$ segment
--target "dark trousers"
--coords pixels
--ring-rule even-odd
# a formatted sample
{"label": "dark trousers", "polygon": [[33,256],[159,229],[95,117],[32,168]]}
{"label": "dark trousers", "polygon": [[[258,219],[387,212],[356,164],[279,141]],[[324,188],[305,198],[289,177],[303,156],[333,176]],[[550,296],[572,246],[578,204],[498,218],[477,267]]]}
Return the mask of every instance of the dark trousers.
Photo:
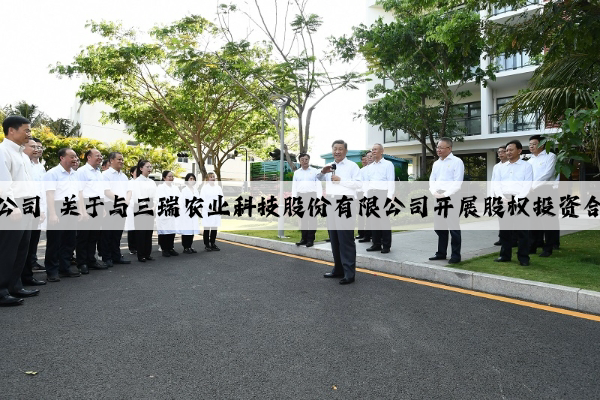
{"label": "dark trousers", "polygon": [[41,233],[41,230],[30,230],[30,239],[28,248],[28,252],[24,266],[21,275],[21,279],[27,281],[33,279],[33,272],[32,267],[36,264],[37,260],[37,250]]}
{"label": "dark trousers", "polygon": [[133,218],[135,225],[135,231],[136,245],[138,253],[137,254],[138,258],[144,258],[149,257],[152,252],[152,233],[154,233],[154,211],[148,210],[145,208],[141,207],[137,204],[134,204],[133,209]]}
{"label": "dark trousers", "polygon": [[312,205],[317,204],[317,192],[309,192],[307,193],[298,193],[298,196],[302,205],[302,217],[300,217],[302,221],[300,226],[300,230],[302,233],[302,240],[309,242],[315,242],[315,234],[317,231],[317,213],[314,207],[309,207],[312,200]]}
{"label": "dark trousers", "polygon": [[174,242],[175,234],[159,234],[158,237],[158,242],[162,251],[167,251],[174,250]]}
{"label": "dark trousers", "polygon": [[[59,220],[57,224],[51,224],[49,220],[46,235],[46,247],[44,263],[47,275],[51,277],[56,277],[59,272],[67,272],[70,270],[71,260],[76,247],[76,237],[77,233],[75,229],[77,225],[77,216],[69,215],[62,215],[61,210],[63,203],[62,201],[54,201],[54,210]],[[48,207],[52,206],[49,203]]]}
{"label": "dark trousers", "polygon": [[366,215],[367,213],[367,207],[366,203],[367,201],[367,196],[365,196],[364,192],[357,192],[356,207],[356,218],[358,218],[358,236],[363,237],[370,239],[371,237],[371,217]]}
{"label": "dark trousers", "polygon": [[129,230],[127,233],[127,238],[128,248],[131,252],[135,252],[137,251],[136,230]]}
{"label": "dark trousers", "polygon": [[371,231],[373,239],[373,246],[381,246],[385,249],[389,249],[392,245],[392,226],[390,223],[390,217],[387,213],[388,208],[386,204],[387,198],[387,190],[370,190],[367,194],[368,199],[374,198],[378,200],[371,200],[373,206],[373,210],[370,210],[371,227]]}
{"label": "dark trousers", "polygon": [[554,205],[552,185],[539,186],[533,193],[530,193],[528,197],[531,204],[531,234],[530,251],[535,251],[539,246],[546,251],[551,253],[554,246],[558,244],[559,231],[558,230],[558,208],[555,209]]}
{"label": "dark trousers", "polygon": [[448,249],[448,232],[452,238],[450,244],[452,247],[452,254],[451,258],[460,260],[460,248],[461,244],[460,227],[460,191],[447,198],[448,204],[444,204],[445,199],[435,199],[433,215],[433,229],[438,236],[438,249],[435,256],[446,257]]}
{"label": "dark trousers", "polygon": [[500,243],[502,243],[502,247],[500,247],[500,257],[509,260],[512,258],[512,245],[514,241],[514,236],[513,232],[516,232],[519,242],[519,246],[517,250],[517,257],[520,262],[529,262],[529,234],[531,222],[529,216],[531,212],[531,204],[526,198],[526,203],[520,211],[516,205],[503,208],[498,214],[500,221]]}
{"label": "dark trousers", "polygon": [[[23,288],[21,281],[21,272],[23,269],[29,248],[29,241],[31,237],[31,214],[24,214],[19,222],[12,222],[7,214],[0,215],[0,296],[5,296],[12,292],[13,293]],[[17,205],[23,214],[23,204],[26,199],[15,199]]]}
{"label": "dark trousers", "polygon": [[191,248],[193,244],[194,236],[195,235],[182,235],[182,245],[184,249]]}
{"label": "dark trousers", "polygon": [[123,230],[125,227],[125,216],[120,207],[115,207],[114,203],[105,202],[104,206],[106,209],[106,216],[102,222],[102,261],[116,261],[121,259],[121,236],[123,236]]}
{"label": "dark trousers", "polygon": [[205,229],[203,232],[203,239],[205,246],[209,246],[211,244],[215,244],[217,233],[217,229],[212,227],[209,231],[209,229]]}
{"label": "dark trousers", "polygon": [[77,265],[87,264],[92,265],[96,262],[96,245],[100,237],[100,229],[102,225],[104,209],[104,203],[101,199],[99,203],[93,205],[90,199],[84,199],[85,206],[89,216],[88,221],[81,221],[77,223]]}
{"label": "dark trousers", "polygon": [[[353,279],[356,272],[356,243],[354,240],[354,226],[356,219],[356,200],[351,197],[348,199],[343,199],[339,196],[333,197],[327,196],[327,200],[332,204],[327,206],[327,226],[329,230],[329,236],[331,239],[331,251],[333,255],[334,266],[331,272],[335,275],[343,275],[347,279]],[[336,211],[338,203],[348,201],[350,216],[342,212],[340,216],[340,209]],[[342,206],[341,211],[344,211]]]}

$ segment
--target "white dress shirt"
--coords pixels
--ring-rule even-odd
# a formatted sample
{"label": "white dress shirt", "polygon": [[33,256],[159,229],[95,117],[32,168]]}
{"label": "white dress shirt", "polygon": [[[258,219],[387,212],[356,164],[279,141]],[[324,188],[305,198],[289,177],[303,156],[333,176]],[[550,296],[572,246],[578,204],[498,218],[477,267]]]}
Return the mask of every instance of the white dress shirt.
{"label": "white dress shirt", "polygon": [[78,169],[76,173],[80,191],[82,191],[83,197],[87,199],[98,196],[102,199],[104,195],[104,190],[106,185],[101,173],[98,169],[94,168],[88,163],[87,163]]}
{"label": "white dress shirt", "polygon": [[457,192],[461,187],[464,177],[464,165],[462,160],[451,153],[443,160],[441,158],[434,162],[429,180],[430,192],[435,195],[439,191],[443,191],[443,196],[450,196]]}
{"label": "white dress shirt", "polygon": [[547,181],[557,181],[557,175],[555,171],[556,155],[553,153],[547,153],[544,149],[536,157],[533,153],[528,161],[531,165],[533,169],[533,179],[532,190],[542,185]]}
{"label": "white dress shirt", "polygon": [[47,191],[54,191],[54,202],[63,202],[66,196],[70,200],[73,195],[78,198],[79,189],[77,179],[76,171],[73,169],[66,171],[61,164],[59,164],[51,169],[44,175],[45,189]]}
{"label": "white dress shirt", "polygon": [[368,172],[369,165],[365,165],[367,166],[363,166],[360,170],[360,173],[362,182],[362,186],[360,190],[358,190],[364,192],[365,194],[368,190],[368,183],[369,179]]}
{"label": "white dress shirt", "polygon": [[3,197],[9,197],[16,199],[35,196],[37,193],[35,186],[28,182],[32,181],[31,162],[28,156],[22,152],[25,148],[6,138],[0,144],[0,150],[3,154],[3,162],[0,167],[3,171],[2,180],[4,183],[2,186]]}
{"label": "white dress shirt", "polygon": [[136,203],[138,199],[148,198],[152,201],[154,200],[156,193],[156,184],[153,179],[148,178],[143,175],[141,175],[132,182],[132,197]]}
{"label": "white dress shirt", "polygon": [[351,161],[347,157],[338,163],[335,162],[336,166],[335,175],[340,177],[342,181],[336,182],[332,181],[333,171],[323,175],[321,172],[317,173],[316,178],[322,181],[326,181],[326,193],[330,196],[340,196],[345,195],[349,197],[356,197],[356,191],[361,189],[362,184],[360,169],[356,163]]}
{"label": "white dress shirt", "polygon": [[533,170],[531,164],[520,159],[513,163],[508,162],[499,168],[500,191],[502,196],[508,199],[513,195],[519,199],[526,197],[530,190],[533,179]]}
{"label": "white dress shirt", "polygon": [[318,170],[310,166],[306,169],[300,168],[295,171],[293,175],[292,190],[292,197],[297,197],[298,194],[316,192],[317,197],[320,198],[322,194],[322,186],[320,181],[316,177],[319,172]]}
{"label": "white dress shirt", "polygon": [[492,196],[497,197],[502,195],[498,182],[500,180],[499,173],[499,169],[507,163],[508,161],[503,162],[499,161],[493,168],[491,180]]}
{"label": "white dress shirt", "polygon": [[[102,172],[102,177],[107,183],[105,189],[110,190],[116,195],[122,198],[126,198],[127,194],[130,190],[129,180],[125,174],[121,171],[117,171],[111,167]],[[113,201],[116,199],[106,197],[106,201]]]}
{"label": "white dress shirt", "polygon": [[46,171],[45,167],[44,166],[41,162],[35,163],[31,160],[31,167],[32,179],[39,182],[43,181],[43,176],[45,175]]}
{"label": "white dress shirt", "polygon": [[365,174],[368,176],[369,185],[368,190],[387,190],[387,197],[393,200],[395,189],[394,185],[395,177],[395,173],[393,163],[381,157],[381,161],[373,161],[368,167]]}

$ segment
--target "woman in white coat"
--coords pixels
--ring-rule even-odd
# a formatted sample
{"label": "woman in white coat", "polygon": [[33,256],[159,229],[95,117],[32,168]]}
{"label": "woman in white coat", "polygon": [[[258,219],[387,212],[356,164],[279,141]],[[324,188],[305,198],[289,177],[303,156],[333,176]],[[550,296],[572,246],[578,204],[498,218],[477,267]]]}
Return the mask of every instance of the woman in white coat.
{"label": "woman in white coat", "polygon": [[200,233],[198,216],[196,215],[190,218],[189,214],[186,211],[186,200],[190,202],[195,198],[199,200],[200,196],[196,187],[196,176],[192,173],[188,173],[185,177],[185,185],[181,191],[180,204],[180,219],[178,227],[182,236],[183,253],[188,254],[198,253],[192,248],[194,235]]}
{"label": "woman in white coat", "polygon": [[140,160],[136,168],[136,175],[137,177],[133,183],[132,196],[134,203],[133,208],[138,215],[134,217],[135,236],[138,261],[143,262],[155,260],[151,255],[152,247],[152,238],[154,227],[154,201],[156,193],[156,185],[153,180],[148,177],[152,170],[152,164],[147,160]]}
{"label": "woman in white coat", "polygon": [[129,171],[131,178],[127,184],[127,195],[126,199],[129,203],[129,206],[127,208],[127,216],[125,219],[125,230],[127,233],[127,246],[129,249],[129,254],[137,254],[137,251],[135,235],[135,222],[133,218],[133,202],[131,199],[133,188],[133,183],[137,175],[137,165],[130,168]]}
{"label": "woman in white coat", "polygon": [[[174,174],[170,171],[162,171],[163,182],[157,187],[155,199],[158,205],[156,221],[159,245],[162,251],[162,257],[178,256],[179,254],[174,249],[174,239],[177,232],[177,219],[175,211],[179,208],[179,198],[181,194],[177,186],[173,184]],[[175,198],[177,200],[174,204]]]}
{"label": "woman in white coat", "polygon": [[220,227],[221,221],[221,215],[214,215],[208,216],[209,206],[212,205],[214,200],[218,201],[218,197],[223,195],[220,185],[216,184],[216,176],[213,172],[209,172],[207,175],[206,181],[201,189],[200,196],[203,200],[202,220],[202,224],[204,228],[203,237],[206,251],[219,251],[220,249],[216,246],[215,242],[217,234],[217,228]]}

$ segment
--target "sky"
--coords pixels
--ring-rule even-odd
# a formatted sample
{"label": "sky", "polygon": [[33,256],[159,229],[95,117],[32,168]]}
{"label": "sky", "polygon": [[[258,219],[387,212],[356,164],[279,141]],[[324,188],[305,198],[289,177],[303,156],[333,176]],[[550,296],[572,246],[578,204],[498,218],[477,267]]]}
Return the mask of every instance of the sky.
{"label": "sky", "polygon": [[[0,75],[2,82],[0,89],[0,107],[23,100],[34,104],[52,118],[69,118],[80,81],[76,79],[59,78],[49,73],[49,68],[59,62],[66,65],[87,45],[98,42],[100,38],[85,28],[86,21],[93,20],[121,21],[124,27],[135,27],[144,31],[158,24],[167,24],[190,14],[199,14],[210,20],[215,19],[217,4],[226,0],[172,0],[166,1],[146,0],[107,0],[88,2],[77,0],[29,0],[25,9],[20,2],[13,1],[3,4],[2,36],[3,48],[3,62],[0,66]],[[313,114],[311,125],[312,146],[311,151],[313,158],[330,151],[331,141],[341,138],[347,141],[350,149],[363,149],[365,145],[366,122],[354,120],[354,113],[360,110],[366,101],[366,89],[362,86],[358,91],[340,90],[321,102]],[[351,28],[363,22],[366,9],[365,0],[308,0],[308,11],[320,15],[324,21],[317,38],[317,48],[325,49],[326,37],[351,33]],[[339,70],[360,72],[365,69],[362,63],[341,66]],[[273,0],[258,0],[263,8],[273,11]],[[277,0],[281,8],[286,0]]]}

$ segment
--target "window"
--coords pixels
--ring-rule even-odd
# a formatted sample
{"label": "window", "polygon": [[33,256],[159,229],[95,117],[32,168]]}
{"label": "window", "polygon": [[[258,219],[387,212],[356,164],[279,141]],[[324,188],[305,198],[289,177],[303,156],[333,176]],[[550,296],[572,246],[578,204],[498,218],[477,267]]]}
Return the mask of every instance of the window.
{"label": "window", "polygon": [[459,116],[457,120],[458,125],[462,132],[457,132],[454,136],[466,135],[465,136],[481,135],[481,102],[477,102],[474,102],[456,105],[455,106],[459,113]]}
{"label": "window", "polygon": [[526,113],[517,111],[513,113],[512,117],[507,118],[505,121],[501,121],[500,115],[498,114],[500,109],[512,99],[512,96],[508,97],[500,98],[496,99],[496,106],[497,114],[492,114],[490,117],[491,129],[491,133],[498,133],[513,132],[539,129],[540,122],[539,115],[532,113]]}

